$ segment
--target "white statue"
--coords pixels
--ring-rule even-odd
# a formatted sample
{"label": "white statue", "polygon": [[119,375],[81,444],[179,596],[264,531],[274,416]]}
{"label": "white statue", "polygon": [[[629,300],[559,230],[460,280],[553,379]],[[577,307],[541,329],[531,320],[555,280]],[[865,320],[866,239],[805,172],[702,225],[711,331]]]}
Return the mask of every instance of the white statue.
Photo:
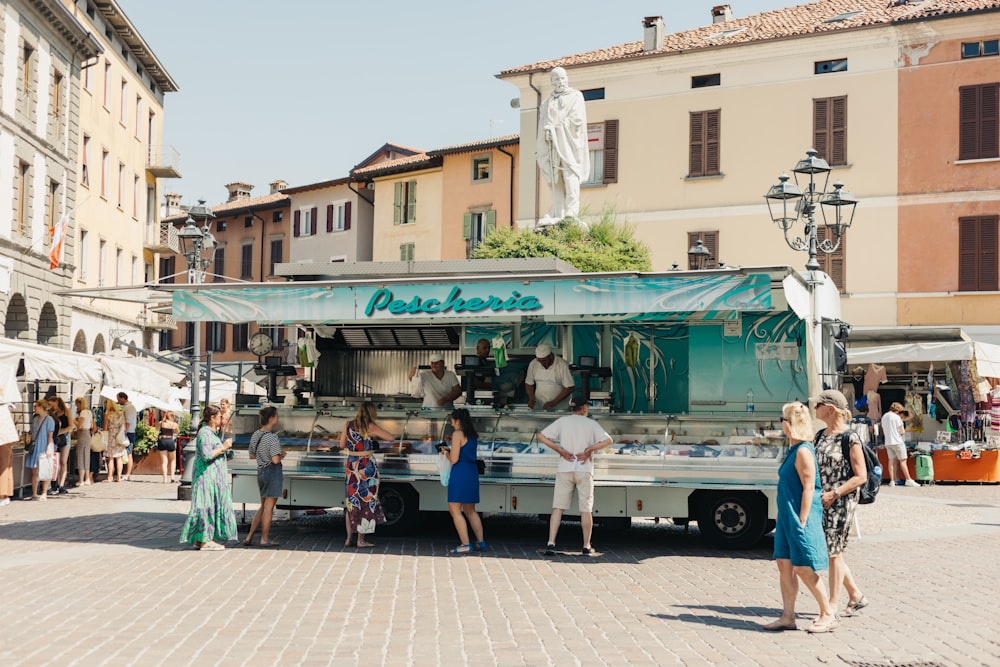
{"label": "white statue", "polygon": [[541,105],[536,145],[538,165],[551,191],[551,208],[539,224],[550,224],[567,217],[577,217],[579,213],[580,183],[589,176],[590,168],[585,102],[581,92],[569,87],[566,71],[560,66],[551,70],[550,76],[554,91]]}

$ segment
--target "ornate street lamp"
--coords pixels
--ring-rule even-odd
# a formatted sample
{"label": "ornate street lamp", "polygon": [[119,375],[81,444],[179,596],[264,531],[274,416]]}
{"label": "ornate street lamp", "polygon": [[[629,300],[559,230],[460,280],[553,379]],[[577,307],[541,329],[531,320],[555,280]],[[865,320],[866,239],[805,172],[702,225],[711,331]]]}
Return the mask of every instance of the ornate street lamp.
{"label": "ornate street lamp", "polygon": [[704,245],[702,240],[698,238],[688,251],[689,261],[689,266],[694,270],[701,270],[709,267],[709,260],[712,259],[712,254]]}

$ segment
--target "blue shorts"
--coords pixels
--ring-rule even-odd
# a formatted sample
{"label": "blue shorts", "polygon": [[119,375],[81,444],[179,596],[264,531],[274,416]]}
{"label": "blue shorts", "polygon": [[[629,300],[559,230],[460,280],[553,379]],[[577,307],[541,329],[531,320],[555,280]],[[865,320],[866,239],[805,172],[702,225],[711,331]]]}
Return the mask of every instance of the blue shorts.
{"label": "blue shorts", "polygon": [[126,436],[129,442],[129,443],[126,447],[126,451],[130,456],[132,453],[134,448],[136,436],[135,432],[126,432]]}
{"label": "blue shorts", "polygon": [[282,494],[283,470],[281,463],[277,464],[271,464],[262,468],[258,468],[257,479],[261,498],[280,498]]}

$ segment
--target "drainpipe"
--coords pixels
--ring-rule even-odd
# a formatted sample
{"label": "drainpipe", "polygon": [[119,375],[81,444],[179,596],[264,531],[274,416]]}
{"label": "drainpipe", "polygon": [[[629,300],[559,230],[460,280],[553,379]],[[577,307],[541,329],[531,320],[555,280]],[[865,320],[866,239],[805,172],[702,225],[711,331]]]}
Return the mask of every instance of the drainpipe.
{"label": "drainpipe", "polygon": [[510,173],[509,196],[510,200],[509,204],[510,210],[510,227],[514,227],[515,216],[514,211],[514,189],[515,185],[514,181],[515,171],[515,164],[513,154],[505,150],[501,146],[497,146],[497,150],[510,158]]}
{"label": "drainpipe", "polygon": [[[537,227],[540,216],[540,169],[536,158],[535,163],[535,185],[534,212],[535,226]],[[529,87],[536,92],[536,122],[535,126],[537,134],[538,125],[540,118],[541,90],[533,85],[533,73],[529,73]],[[537,135],[536,137],[536,146],[537,144]]]}

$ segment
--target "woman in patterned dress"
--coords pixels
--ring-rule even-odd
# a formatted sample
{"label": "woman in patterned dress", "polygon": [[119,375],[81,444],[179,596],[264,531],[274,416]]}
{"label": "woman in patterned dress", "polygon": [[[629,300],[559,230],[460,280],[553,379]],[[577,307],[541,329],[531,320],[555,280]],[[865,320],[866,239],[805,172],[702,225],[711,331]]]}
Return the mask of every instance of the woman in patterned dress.
{"label": "woman in patterned dress", "polygon": [[205,408],[195,443],[196,453],[191,486],[191,507],[180,537],[180,542],[193,545],[197,550],[216,551],[224,549],[222,542],[237,539],[237,529],[228,480],[227,453],[233,445],[230,439],[222,441],[217,433],[221,425],[221,413],[218,407],[210,405]]}
{"label": "woman in patterned dress", "polygon": [[[847,427],[850,414],[846,399],[840,391],[824,390],[814,399],[816,416],[827,425],[818,433],[815,446],[823,492],[821,498],[824,509],[823,526],[829,554],[829,594],[831,606],[837,611],[840,588],[845,587],[849,595],[847,614],[853,614],[869,603],[855,581],[843,554],[858,502],[857,490],[867,479],[867,471],[861,442],[857,433]],[[849,437],[849,458],[845,459],[842,444],[843,437]]]}
{"label": "woman in patterned dress", "polygon": [[391,442],[395,438],[376,423],[377,413],[373,403],[365,402],[359,408],[354,419],[347,421],[341,433],[340,446],[346,452],[345,483],[346,498],[345,511],[345,524],[347,535],[345,546],[350,546],[353,536],[357,534],[356,546],[362,548],[375,546],[365,537],[374,533],[375,525],[386,522],[378,496],[379,478],[378,468],[372,453],[376,448],[372,436]]}

